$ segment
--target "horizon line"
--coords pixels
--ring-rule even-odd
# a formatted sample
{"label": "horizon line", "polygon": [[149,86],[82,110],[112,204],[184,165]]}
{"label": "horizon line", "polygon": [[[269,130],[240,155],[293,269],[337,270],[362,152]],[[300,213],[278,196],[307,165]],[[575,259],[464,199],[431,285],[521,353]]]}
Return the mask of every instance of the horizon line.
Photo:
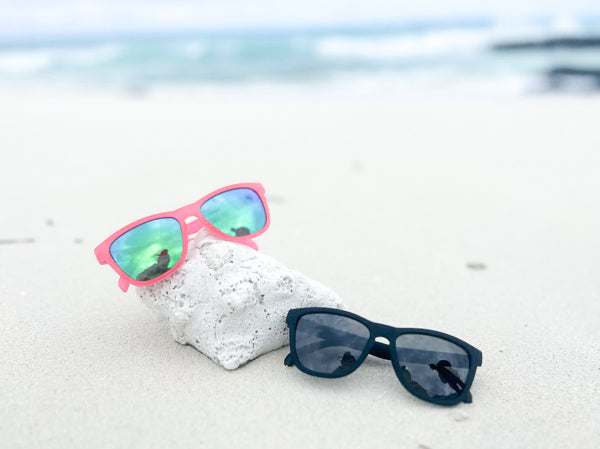
{"label": "horizon line", "polygon": [[[270,34],[276,35],[286,33],[300,32],[311,33],[343,31],[364,31],[376,29],[384,33],[401,30],[408,31],[416,31],[424,27],[437,26],[441,28],[472,27],[488,26],[507,21],[505,16],[481,15],[458,15],[450,17],[422,16],[416,16],[409,19],[397,19],[354,21],[318,21],[303,23],[272,23],[241,25],[218,26],[176,27],[116,27],[110,31],[97,29],[64,31],[60,30],[51,30],[43,32],[8,33],[4,34],[0,31],[0,45],[12,44],[33,45],[44,43],[51,43],[58,44],[76,39],[94,41],[109,39],[182,37],[203,36]],[[560,14],[533,14],[519,19],[526,22],[551,22],[561,18]],[[568,15],[573,19],[600,23],[600,13]]]}

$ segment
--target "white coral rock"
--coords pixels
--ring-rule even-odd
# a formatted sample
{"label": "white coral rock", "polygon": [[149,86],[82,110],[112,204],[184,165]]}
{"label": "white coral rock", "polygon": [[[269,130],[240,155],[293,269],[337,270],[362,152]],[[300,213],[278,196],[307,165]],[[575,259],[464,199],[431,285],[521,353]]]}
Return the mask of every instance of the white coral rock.
{"label": "white coral rock", "polygon": [[341,299],[330,289],[298,272],[289,269],[276,260],[244,245],[208,238],[197,241],[190,247],[187,260],[178,271],[164,280],[150,286],[137,288],[138,296],[142,301],[165,317],[175,340],[182,344],[190,344],[217,363],[227,369],[233,369],[267,352],[288,344],[288,332],[285,319],[289,310],[293,308],[321,306],[325,307],[344,308]]}

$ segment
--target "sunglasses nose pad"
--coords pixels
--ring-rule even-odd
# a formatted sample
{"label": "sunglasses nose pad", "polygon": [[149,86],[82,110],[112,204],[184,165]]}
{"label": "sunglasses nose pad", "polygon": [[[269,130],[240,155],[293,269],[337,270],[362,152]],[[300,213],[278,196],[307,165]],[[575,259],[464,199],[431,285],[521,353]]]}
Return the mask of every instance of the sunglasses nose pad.
{"label": "sunglasses nose pad", "polygon": [[118,284],[119,288],[124,292],[126,292],[128,289],[130,284],[128,280],[122,277],[121,277]]}
{"label": "sunglasses nose pad", "polygon": [[239,242],[255,250],[258,250],[258,245],[251,239],[245,239]]}
{"label": "sunglasses nose pad", "polygon": [[[190,237],[190,241],[193,240],[197,240],[199,241],[207,237],[212,235],[210,231],[206,228],[202,228],[192,237]],[[190,234],[192,234],[191,231]]]}

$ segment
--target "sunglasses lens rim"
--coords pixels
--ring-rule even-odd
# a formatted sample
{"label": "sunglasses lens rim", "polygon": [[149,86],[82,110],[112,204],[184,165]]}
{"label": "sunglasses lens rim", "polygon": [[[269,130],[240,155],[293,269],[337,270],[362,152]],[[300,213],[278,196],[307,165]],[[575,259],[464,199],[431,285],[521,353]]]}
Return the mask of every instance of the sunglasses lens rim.
{"label": "sunglasses lens rim", "polygon": [[[138,224],[132,227],[115,238],[111,243],[109,247],[109,253],[111,258],[114,263],[131,282],[136,284],[148,282],[155,282],[165,274],[170,272],[181,263],[185,256],[186,248],[184,244],[184,238],[182,229],[182,225],[176,217],[166,216],[151,219]],[[122,255],[117,254],[118,251],[128,251],[127,248],[118,248],[119,243],[126,244],[128,233],[130,238],[134,236],[134,231],[138,231],[143,227],[150,227],[153,223],[158,221],[167,222],[173,229],[167,231],[173,233],[170,238],[177,240],[177,248],[171,248],[171,254],[163,254],[164,248],[150,249],[146,247],[145,251],[150,252],[155,259],[154,270],[152,273],[148,272],[146,276],[153,276],[147,279],[138,279],[143,272],[149,270],[152,266],[137,274],[131,272],[132,269],[126,267],[127,263],[122,259]],[[174,224],[177,224],[178,234],[176,237],[175,232]],[[166,263],[168,268],[166,270],[159,265]],[[176,260],[173,255],[177,256]],[[149,230],[145,232],[153,232]],[[132,258],[136,256],[128,256]],[[133,252],[133,249],[128,250]]]}
{"label": "sunglasses lens rim", "polygon": [[[415,396],[423,400],[433,403],[443,405],[453,405],[459,403],[468,395],[476,370],[476,363],[474,363],[472,351],[461,342],[442,334],[415,330],[410,332],[404,332],[396,336],[390,349],[395,372],[399,380],[406,390]],[[461,391],[456,394],[444,396],[440,395],[432,396],[428,393],[424,387],[422,392],[409,383],[405,376],[398,353],[398,340],[404,336],[416,336],[425,337],[425,339],[435,339],[460,349],[464,353],[458,353],[457,356],[466,356],[469,364],[466,368],[466,374],[460,375],[456,369],[445,364],[445,360],[438,361],[438,364],[429,363],[425,360],[422,365],[428,365],[432,371],[437,371],[435,376],[430,377],[430,381],[439,376],[439,384],[435,384],[439,389],[439,385],[446,384],[450,386],[460,387],[460,381],[463,385]],[[416,382],[416,378],[411,380]],[[427,371],[427,375],[431,374]]]}
{"label": "sunglasses lens rim", "polygon": [[[211,226],[219,232],[231,238],[251,238],[260,234],[265,231],[269,223],[269,214],[267,206],[260,193],[251,187],[243,186],[239,186],[222,191],[211,196],[204,201],[199,208],[201,214]],[[216,198],[222,195],[224,195],[237,190],[244,190],[252,192],[253,196],[252,200],[254,201],[258,200],[261,206],[260,210],[249,211],[252,214],[258,214],[258,217],[252,217],[260,222],[257,224],[258,228],[253,232],[245,226],[231,227],[227,233],[212,221],[215,221],[215,217],[208,218],[212,214],[204,208]],[[221,214],[225,210],[221,207]],[[226,227],[232,226],[229,223]]]}
{"label": "sunglasses lens rim", "polygon": [[[294,327],[290,333],[291,352],[293,353],[296,366],[302,371],[306,373],[317,377],[334,378],[342,377],[352,373],[361,365],[368,353],[372,342],[371,333],[371,329],[363,322],[353,317],[329,311],[313,311],[301,315],[296,318]],[[302,360],[303,356],[298,354],[298,328],[302,326],[302,319],[312,315],[321,315],[339,318],[338,324],[343,322],[347,323],[351,322],[355,324],[359,325],[356,329],[364,330],[366,334],[356,336],[364,340],[364,344],[361,350],[354,347],[355,351],[345,351],[341,356],[335,355],[336,361],[339,365],[337,369],[332,372],[330,371],[318,370],[305,364],[306,359]]]}

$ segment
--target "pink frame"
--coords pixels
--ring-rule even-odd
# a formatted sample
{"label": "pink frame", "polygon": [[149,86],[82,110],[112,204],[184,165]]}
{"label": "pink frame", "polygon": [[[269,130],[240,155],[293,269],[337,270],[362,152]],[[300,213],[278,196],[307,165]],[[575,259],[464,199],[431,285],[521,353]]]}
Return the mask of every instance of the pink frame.
{"label": "pink frame", "polygon": [[[109,264],[120,276],[118,284],[122,291],[127,292],[129,285],[142,286],[151,285],[169,276],[179,268],[186,258],[189,244],[194,238],[196,233],[204,228],[220,239],[244,244],[256,250],[259,248],[252,239],[262,234],[270,226],[270,216],[265,196],[265,188],[259,183],[240,183],[227,186],[214,191],[191,204],[172,211],[151,215],[137,220],[118,230],[96,247],[94,251],[99,264]],[[110,248],[113,242],[124,233],[146,222],[156,219],[169,217],[176,219],[181,227],[184,242],[181,257],[175,266],[166,273],[147,281],[137,281],[129,276],[116,264],[110,253]],[[264,228],[253,234],[237,237],[224,234],[208,222],[200,212],[201,205],[209,199],[223,192],[239,188],[247,188],[255,191],[261,200],[266,214],[266,222]],[[190,222],[185,221],[191,217],[196,218]],[[185,241],[187,236],[187,245]]]}

